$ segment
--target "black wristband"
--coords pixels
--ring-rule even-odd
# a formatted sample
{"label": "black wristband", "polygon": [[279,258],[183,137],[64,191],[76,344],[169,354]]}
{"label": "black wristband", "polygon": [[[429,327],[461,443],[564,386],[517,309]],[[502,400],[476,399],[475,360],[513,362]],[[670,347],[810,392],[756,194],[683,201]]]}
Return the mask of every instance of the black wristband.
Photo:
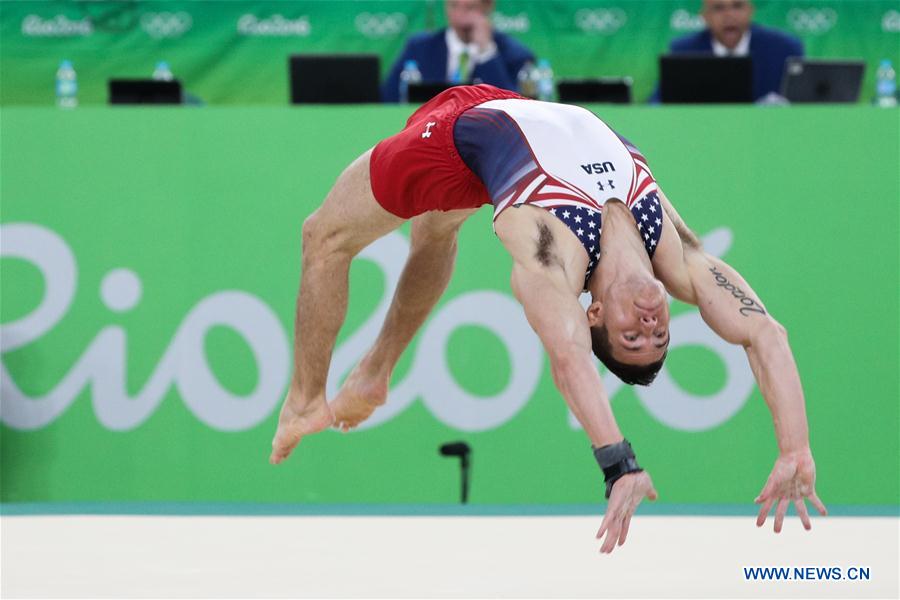
{"label": "black wristband", "polygon": [[636,461],[635,455],[630,444],[626,439],[619,443],[603,446],[599,448],[593,447],[593,453],[604,474],[606,485],[605,497],[609,499],[612,488],[615,482],[625,474],[643,471]]}

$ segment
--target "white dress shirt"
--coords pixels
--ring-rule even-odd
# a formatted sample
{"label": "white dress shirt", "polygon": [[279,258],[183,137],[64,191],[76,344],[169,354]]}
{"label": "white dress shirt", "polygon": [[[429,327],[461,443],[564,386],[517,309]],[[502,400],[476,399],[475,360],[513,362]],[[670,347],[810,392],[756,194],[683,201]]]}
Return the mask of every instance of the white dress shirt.
{"label": "white dress shirt", "polygon": [[729,49],[719,42],[713,37],[712,42],[712,47],[714,55],[722,57],[727,56],[734,56],[741,57],[749,55],[749,49],[751,33],[749,28],[744,34],[733,50]]}

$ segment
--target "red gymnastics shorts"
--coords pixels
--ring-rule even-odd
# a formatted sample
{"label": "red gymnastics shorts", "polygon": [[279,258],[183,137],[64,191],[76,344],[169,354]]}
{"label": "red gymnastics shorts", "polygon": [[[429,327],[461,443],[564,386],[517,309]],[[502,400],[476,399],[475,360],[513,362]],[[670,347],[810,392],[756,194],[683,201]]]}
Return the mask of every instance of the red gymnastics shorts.
{"label": "red gymnastics shorts", "polygon": [[370,179],[375,198],[384,209],[399,217],[408,219],[428,211],[445,211],[477,208],[492,201],[483,183],[466,165],[460,157],[454,144],[453,131],[457,119],[465,110],[492,100],[523,98],[518,94],[484,84],[473,86],[459,86],[448,89],[419,108],[408,120],[405,128],[399,133],[378,143],[373,150],[370,161]]}

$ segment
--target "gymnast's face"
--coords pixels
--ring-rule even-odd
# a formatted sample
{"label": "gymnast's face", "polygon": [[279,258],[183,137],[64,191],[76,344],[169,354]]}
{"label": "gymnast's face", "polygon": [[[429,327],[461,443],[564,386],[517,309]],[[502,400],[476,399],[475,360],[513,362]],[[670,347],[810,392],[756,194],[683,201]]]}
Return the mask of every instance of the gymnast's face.
{"label": "gymnast's face", "polygon": [[734,49],[740,41],[745,32],[749,29],[754,10],[751,0],[704,0],[701,13],[707,24],[713,37],[728,49]]}
{"label": "gymnast's face", "polygon": [[625,280],[616,281],[609,285],[605,291],[599,313],[595,314],[596,319],[591,319],[590,308],[588,315],[592,325],[604,325],[606,330],[612,357],[623,364],[644,365],[658,361],[665,355],[669,342],[669,309],[665,289],[659,281],[651,277],[636,276]]}

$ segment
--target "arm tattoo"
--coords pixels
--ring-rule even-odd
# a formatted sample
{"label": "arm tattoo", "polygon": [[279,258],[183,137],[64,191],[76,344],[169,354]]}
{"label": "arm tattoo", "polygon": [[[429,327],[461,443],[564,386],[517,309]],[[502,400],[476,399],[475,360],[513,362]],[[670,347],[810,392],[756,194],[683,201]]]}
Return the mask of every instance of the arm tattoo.
{"label": "arm tattoo", "polygon": [[717,286],[731,293],[732,296],[739,301],[742,305],[738,312],[746,317],[751,312],[765,315],[766,311],[754,299],[747,296],[745,292],[733,284],[720,272],[714,266],[709,268],[715,279]]}

